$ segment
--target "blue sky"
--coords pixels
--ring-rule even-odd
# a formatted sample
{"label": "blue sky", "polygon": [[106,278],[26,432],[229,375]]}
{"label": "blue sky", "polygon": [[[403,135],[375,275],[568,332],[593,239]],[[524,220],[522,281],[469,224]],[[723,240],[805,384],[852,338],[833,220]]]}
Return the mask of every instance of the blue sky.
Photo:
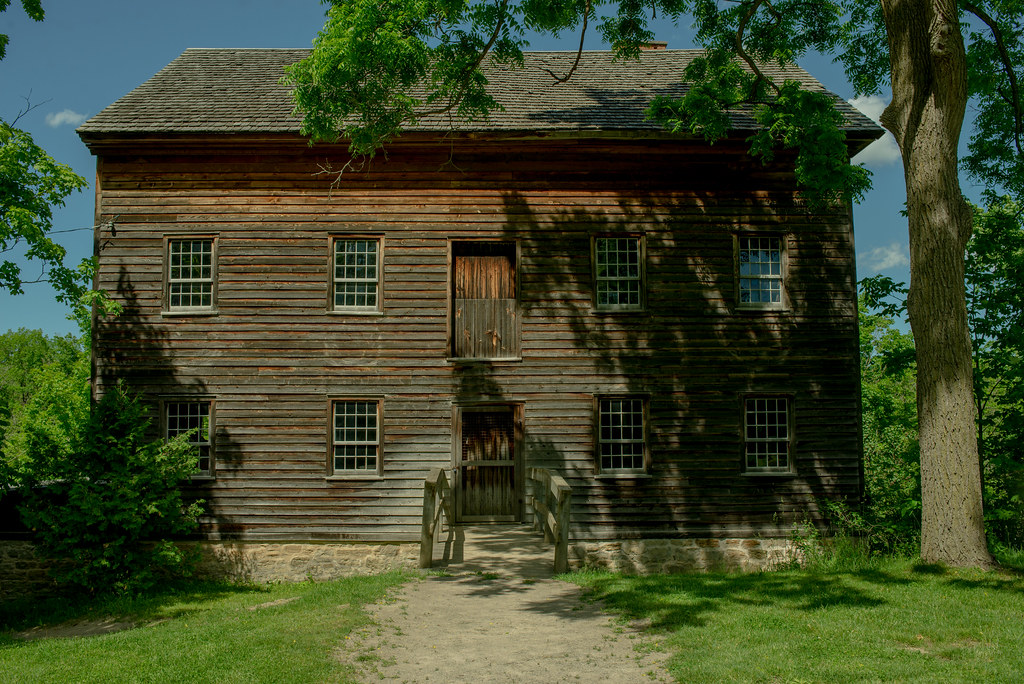
{"label": "blue sky", "polygon": [[[152,3],[135,0],[42,0],[47,17],[40,24],[27,19],[16,0],[0,17],[0,32],[10,35],[7,56],[0,64],[0,117],[9,121],[25,108],[27,97],[35,107],[18,122],[53,158],[68,164],[91,182],[87,191],[73,195],[55,215],[54,230],[72,231],[54,235],[68,250],[70,264],[91,254],[94,213],[93,182],[96,162],[75,133],[76,126],[149,78],[188,47],[308,47],[323,23],[323,7],[318,0],[178,0],[168,3]],[[909,278],[907,223],[899,213],[905,200],[904,179],[894,141],[877,143],[862,159],[874,175],[874,189],[855,210],[859,278],[881,272],[906,282]],[[14,297],[0,293],[0,331],[18,327],[40,328],[50,335],[75,332],[75,325],[66,319],[67,308],[55,302],[48,284],[27,285],[25,294]],[[835,93],[850,100],[854,95],[839,66],[818,57],[800,63]],[[661,20],[656,23],[657,39],[667,41],[670,48],[693,48],[688,27]],[[558,40],[541,37],[531,41],[531,49],[575,49],[579,36]],[[866,114],[877,118],[886,100],[877,98],[858,103]],[[596,32],[590,33],[587,49],[603,49]],[[39,272],[27,269],[25,276],[33,279]]]}

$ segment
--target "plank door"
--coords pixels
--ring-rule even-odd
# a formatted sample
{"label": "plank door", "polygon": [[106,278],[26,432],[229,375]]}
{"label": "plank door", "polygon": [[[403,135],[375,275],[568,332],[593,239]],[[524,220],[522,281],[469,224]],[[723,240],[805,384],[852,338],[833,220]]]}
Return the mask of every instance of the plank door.
{"label": "plank door", "polygon": [[456,358],[489,359],[518,358],[520,354],[520,343],[515,275],[516,252],[514,243],[484,242],[463,242],[453,244],[452,301],[452,355]]}
{"label": "plank door", "polygon": [[485,410],[463,410],[461,414],[461,428],[460,443],[457,455],[457,489],[456,496],[457,518],[461,521],[519,521],[519,504],[515,430],[515,415],[512,407],[490,407]]}

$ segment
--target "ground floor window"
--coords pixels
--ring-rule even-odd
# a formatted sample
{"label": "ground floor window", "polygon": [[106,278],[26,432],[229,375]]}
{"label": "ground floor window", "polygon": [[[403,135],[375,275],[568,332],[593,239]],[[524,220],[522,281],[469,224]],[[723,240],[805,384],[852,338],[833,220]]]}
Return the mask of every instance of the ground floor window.
{"label": "ground floor window", "polygon": [[745,397],[744,404],[745,457],[745,472],[789,472],[791,468],[791,453],[790,402],[786,397],[762,397]]}
{"label": "ground floor window", "polygon": [[195,476],[213,476],[213,440],[212,417],[212,402],[208,400],[199,401],[168,401],[164,403],[165,423],[165,437],[169,440],[183,434],[189,433],[188,441],[197,450],[197,468]]}
{"label": "ground floor window", "polygon": [[357,400],[339,399],[332,402],[331,470],[334,475],[351,473],[362,474],[374,474],[379,472],[380,464],[380,402],[376,400]]}
{"label": "ground floor window", "polygon": [[644,398],[630,397],[600,397],[597,401],[598,462],[601,473],[634,472],[645,472],[647,463],[646,404]]}

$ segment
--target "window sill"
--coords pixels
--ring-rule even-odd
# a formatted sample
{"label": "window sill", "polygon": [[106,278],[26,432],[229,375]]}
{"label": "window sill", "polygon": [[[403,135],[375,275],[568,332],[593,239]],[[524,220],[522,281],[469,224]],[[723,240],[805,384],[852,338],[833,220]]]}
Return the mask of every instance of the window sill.
{"label": "window sill", "polygon": [[384,312],[380,310],[362,310],[354,309],[350,310],[338,309],[329,309],[325,311],[325,314],[333,316],[355,316],[368,317],[383,316]]}
{"label": "window sill", "polygon": [[508,357],[486,358],[474,358],[452,357],[447,357],[445,362],[455,364],[497,363],[517,363],[522,362],[522,357]]}
{"label": "window sill", "polygon": [[653,475],[647,472],[613,472],[609,473],[601,473],[596,475],[594,479],[601,480],[624,480],[628,479],[632,480],[641,479],[653,479]]}
{"label": "window sill", "polygon": [[161,317],[206,317],[219,315],[219,309],[198,309],[196,310],[161,310]]}
{"label": "window sill", "polygon": [[780,305],[765,305],[743,304],[737,304],[735,308],[736,312],[751,313],[790,313],[790,308]]}
{"label": "window sill", "polygon": [[216,481],[216,477],[212,475],[194,475],[190,477],[190,482],[212,482]]}
{"label": "window sill", "polygon": [[591,315],[628,315],[645,314],[648,312],[646,308],[592,308],[587,312]]}
{"label": "window sill", "polygon": [[354,473],[349,474],[339,475],[329,475],[324,477],[325,481],[330,482],[368,481],[380,481],[385,479],[383,476],[375,473],[366,474]]}
{"label": "window sill", "polygon": [[790,471],[745,471],[741,473],[743,477],[754,478],[788,479],[792,479],[797,477],[797,473]]}

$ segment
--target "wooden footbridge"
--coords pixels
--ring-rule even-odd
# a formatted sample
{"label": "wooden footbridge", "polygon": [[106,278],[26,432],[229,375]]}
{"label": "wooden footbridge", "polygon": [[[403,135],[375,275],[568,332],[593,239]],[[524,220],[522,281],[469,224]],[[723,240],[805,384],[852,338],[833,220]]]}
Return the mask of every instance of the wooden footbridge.
{"label": "wooden footbridge", "polygon": [[532,577],[548,576],[568,570],[568,534],[571,515],[571,489],[563,477],[541,468],[526,469],[525,523],[462,523],[456,520],[453,490],[445,470],[434,467],[425,480],[419,564],[421,568],[444,568],[466,572],[491,572]]}

